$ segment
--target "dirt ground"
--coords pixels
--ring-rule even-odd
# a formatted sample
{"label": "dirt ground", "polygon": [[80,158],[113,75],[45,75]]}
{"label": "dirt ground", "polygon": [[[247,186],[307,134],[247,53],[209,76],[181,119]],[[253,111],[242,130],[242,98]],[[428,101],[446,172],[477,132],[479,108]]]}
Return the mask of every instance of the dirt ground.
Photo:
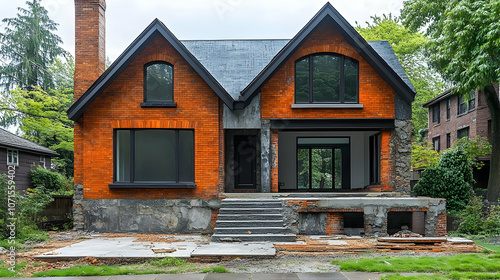
{"label": "dirt ground", "polygon": [[[313,238],[306,236],[298,236],[297,244],[276,244],[277,255],[272,260],[255,258],[246,259],[234,258],[190,259],[199,269],[216,266],[225,266],[230,272],[241,273],[282,273],[305,272],[333,272],[338,271],[338,267],[328,262],[335,258],[353,258],[362,253],[364,257],[371,256],[393,255],[412,256],[435,256],[453,254],[459,252],[474,252],[482,250],[474,244],[465,245],[437,244],[430,244],[426,250],[377,250],[377,240],[373,238],[343,239],[348,245],[339,245],[334,240],[341,240],[337,237]],[[79,264],[87,264],[91,265],[102,264],[123,264],[124,260],[99,260],[92,258],[85,258],[77,260],[44,262],[39,260],[35,260],[35,256],[90,239],[97,238],[136,237],[138,242],[176,242],[189,241],[189,236],[181,236],[158,234],[92,233],[67,231],[69,232],[49,232],[50,238],[44,243],[28,244],[30,248],[17,251],[16,259],[18,263],[24,262],[28,264],[24,269],[24,276],[30,276],[35,272],[69,268]],[[209,243],[208,236],[201,241],[197,238],[199,244]],[[7,255],[1,254],[0,260],[7,261]]]}

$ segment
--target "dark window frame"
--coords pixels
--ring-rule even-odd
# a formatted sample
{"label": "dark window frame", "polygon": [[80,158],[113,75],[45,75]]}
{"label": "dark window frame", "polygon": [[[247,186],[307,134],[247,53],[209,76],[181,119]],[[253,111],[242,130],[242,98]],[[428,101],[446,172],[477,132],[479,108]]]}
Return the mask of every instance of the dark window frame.
{"label": "dark window frame", "polygon": [[447,133],[446,136],[446,147],[447,149],[451,147],[451,133]]}
{"label": "dark window frame", "polygon": [[[113,129],[113,183],[109,184],[109,188],[196,188],[195,179],[196,162],[195,161],[195,134],[193,129],[148,129],[141,128],[137,129]],[[175,131],[175,164],[176,168],[175,177],[175,181],[135,181],[135,132],[143,130],[164,130]],[[180,174],[179,161],[179,131],[193,131],[193,148],[192,146],[193,154],[192,153],[193,168],[192,172],[193,181],[180,181],[179,178]],[[117,131],[121,131],[130,131],[130,181],[117,181],[117,139]]]}
{"label": "dark window frame", "polygon": [[475,91],[471,91],[469,100],[468,101],[468,111],[471,111],[475,109],[476,107],[476,93]]}
{"label": "dark window frame", "polygon": [[380,171],[381,161],[381,133],[377,133],[377,134],[369,136],[369,149],[370,171],[370,185],[376,185],[380,184],[380,177],[381,169]]}
{"label": "dark window frame", "polygon": [[[145,64],[143,70],[143,103],[141,103],[141,107],[165,107],[170,108],[175,107],[178,105],[174,101],[175,92],[174,91],[174,80],[175,76],[174,69],[174,65],[165,61],[152,61]],[[147,71],[148,67],[155,65],[157,64],[162,64],[170,66],[172,71],[172,86],[171,84],[172,92],[172,99],[170,100],[166,99],[163,101],[148,101],[147,98]]]}
{"label": "dark window frame", "polygon": [[438,103],[432,106],[432,122],[435,123],[439,124],[440,122],[440,103]]}
{"label": "dark window frame", "polygon": [[[462,128],[457,130],[457,139],[460,139],[465,137],[469,138],[470,136],[470,127],[467,126],[467,127]],[[466,131],[466,135],[460,135],[465,131]]]}
{"label": "dark window frame", "polygon": [[[295,89],[295,93],[294,100],[295,104],[359,104],[359,61],[355,59],[341,54],[329,52],[321,52],[304,56],[296,60],[294,65]],[[339,57],[340,61],[339,63],[340,67],[339,73],[340,77],[339,82],[339,101],[323,102],[315,102],[313,94],[314,92],[313,83],[313,78],[314,68],[313,61],[315,56],[320,56],[323,55],[330,55],[334,56]],[[308,95],[308,102],[297,102],[297,66],[296,68],[297,63],[305,59],[308,59],[309,74]],[[357,76],[356,91],[355,93],[356,97],[356,101],[345,101],[345,71],[344,73],[345,62],[346,58],[356,64]]]}
{"label": "dark window frame", "polygon": [[[438,153],[440,150],[440,136],[436,136],[438,137],[433,137],[432,140],[432,142],[434,150],[436,150]],[[437,142],[437,146],[436,144]]]}
{"label": "dark window frame", "polygon": [[[305,148],[309,149],[309,188],[305,189],[299,189],[298,186],[299,177],[299,173],[298,169],[295,170],[296,176],[296,187],[295,191],[316,192],[314,191],[325,192],[345,191],[351,189],[351,154],[350,156],[351,148],[351,136],[317,137],[308,137],[305,136],[301,137],[296,137],[296,160],[295,165],[297,169],[299,158],[299,154],[298,152],[300,148]],[[312,188],[312,163],[311,165],[312,157],[311,159],[312,154],[311,149],[320,148],[332,149],[332,157],[335,157],[334,149],[339,148],[343,150],[341,161],[346,164],[345,168],[342,164],[342,180],[340,189],[335,188],[335,166],[336,165],[332,164],[332,173],[333,177],[332,184],[332,188],[328,188],[316,189]],[[349,142],[348,144],[298,144],[300,138],[316,138],[320,139],[322,138],[326,139],[335,138],[347,138]]]}
{"label": "dark window frame", "polygon": [[448,98],[446,101],[446,119],[449,120],[450,120],[451,116],[451,98]]}

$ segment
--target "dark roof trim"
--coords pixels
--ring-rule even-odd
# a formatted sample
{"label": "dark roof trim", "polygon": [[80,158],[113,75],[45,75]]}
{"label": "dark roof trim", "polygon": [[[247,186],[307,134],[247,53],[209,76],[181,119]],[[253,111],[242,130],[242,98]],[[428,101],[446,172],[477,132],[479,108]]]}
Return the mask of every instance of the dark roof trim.
{"label": "dark roof trim", "polygon": [[452,89],[449,89],[447,90],[435,97],[430,100],[422,105],[422,107],[426,108],[442,100],[448,98],[451,94],[452,96]]}
{"label": "dark roof trim", "polygon": [[115,61],[89,88],[67,111],[70,120],[77,121],[82,115],[85,110],[112,82],[137,56],[157,34],[161,34],[181,55],[207,83],[231,110],[232,109],[234,100],[229,94],[207,70],[172,33],[160,20],[155,19],[127,48]]}
{"label": "dark roof trim", "polygon": [[59,156],[59,154],[57,152],[53,151],[49,152],[25,147],[20,145],[12,145],[0,144],[0,148],[4,148],[9,149],[22,151],[27,152],[34,154],[44,155],[55,156]]}
{"label": "dark roof trim", "polygon": [[326,3],[323,7],[272,60],[259,74],[241,93],[242,98],[246,105],[250,102],[253,97],[259,92],[262,87],[278,69],[295,51],[303,42],[310,33],[324,20],[330,18],[336,28],[365,60],[370,64],[383,79],[395,90],[396,94],[400,94],[402,98],[410,103],[414,100],[415,93],[388,64],[359,34],[340,14],[330,3]]}
{"label": "dark roof trim", "polygon": [[391,129],[395,127],[394,123],[394,119],[389,119],[279,119],[271,120],[271,129],[286,130],[316,130],[331,129],[354,130],[381,129]]}

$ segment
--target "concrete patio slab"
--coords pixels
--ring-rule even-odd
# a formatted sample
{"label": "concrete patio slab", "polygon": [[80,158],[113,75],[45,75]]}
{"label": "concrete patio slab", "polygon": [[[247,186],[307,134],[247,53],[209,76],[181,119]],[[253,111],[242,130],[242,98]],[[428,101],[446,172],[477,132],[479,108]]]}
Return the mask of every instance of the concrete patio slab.
{"label": "concrete patio slab", "polygon": [[156,277],[155,280],[202,280],[206,279],[206,274],[168,274],[170,275],[165,274],[161,274]]}
{"label": "concrete patio slab", "polygon": [[344,276],[349,280],[379,280],[380,278],[380,274],[378,273],[357,272],[356,272],[341,272],[343,276]]}
{"label": "concrete patio slab", "polygon": [[203,279],[206,280],[251,280],[252,278],[252,274],[246,274],[248,273],[240,274],[232,274],[234,273],[228,274],[222,274],[218,273],[220,274],[209,274]]}
{"label": "concrete patio slab", "polygon": [[297,273],[297,277],[298,276],[300,280],[348,280],[348,279],[339,272],[336,272],[332,273]]}
{"label": "concrete patio slab", "polygon": [[235,256],[240,257],[251,256],[270,257],[275,256],[276,250],[272,243],[266,242],[268,243],[211,243],[207,245],[201,245],[194,250],[191,254],[192,257],[225,256]]}
{"label": "concrete patio slab", "polygon": [[[141,258],[170,257],[189,258],[192,252],[198,245],[193,242],[175,242],[169,243],[147,242],[135,242],[136,237],[122,237],[118,238],[99,238],[88,240],[36,256],[35,259],[62,259],[60,258],[75,259],[87,257],[87,256],[97,258]],[[165,251],[169,251],[167,254]]]}
{"label": "concrete patio slab", "polygon": [[271,279],[276,280],[300,280],[300,278],[295,273],[277,274],[267,273],[269,274],[252,274],[252,280],[267,280]]}

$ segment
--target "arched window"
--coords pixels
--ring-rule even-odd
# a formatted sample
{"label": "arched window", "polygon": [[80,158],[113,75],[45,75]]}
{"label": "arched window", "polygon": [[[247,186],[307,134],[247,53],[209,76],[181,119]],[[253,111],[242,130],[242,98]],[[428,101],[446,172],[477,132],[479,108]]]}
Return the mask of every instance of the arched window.
{"label": "arched window", "polygon": [[151,105],[173,104],[173,66],[165,62],[152,62],[145,65],[144,82],[144,101],[145,105]]}
{"label": "arched window", "polygon": [[321,53],[319,54],[314,54],[301,58],[295,62],[295,103],[358,103],[359,73],[359,63],[355,60],[339,54],[329,53]]}

